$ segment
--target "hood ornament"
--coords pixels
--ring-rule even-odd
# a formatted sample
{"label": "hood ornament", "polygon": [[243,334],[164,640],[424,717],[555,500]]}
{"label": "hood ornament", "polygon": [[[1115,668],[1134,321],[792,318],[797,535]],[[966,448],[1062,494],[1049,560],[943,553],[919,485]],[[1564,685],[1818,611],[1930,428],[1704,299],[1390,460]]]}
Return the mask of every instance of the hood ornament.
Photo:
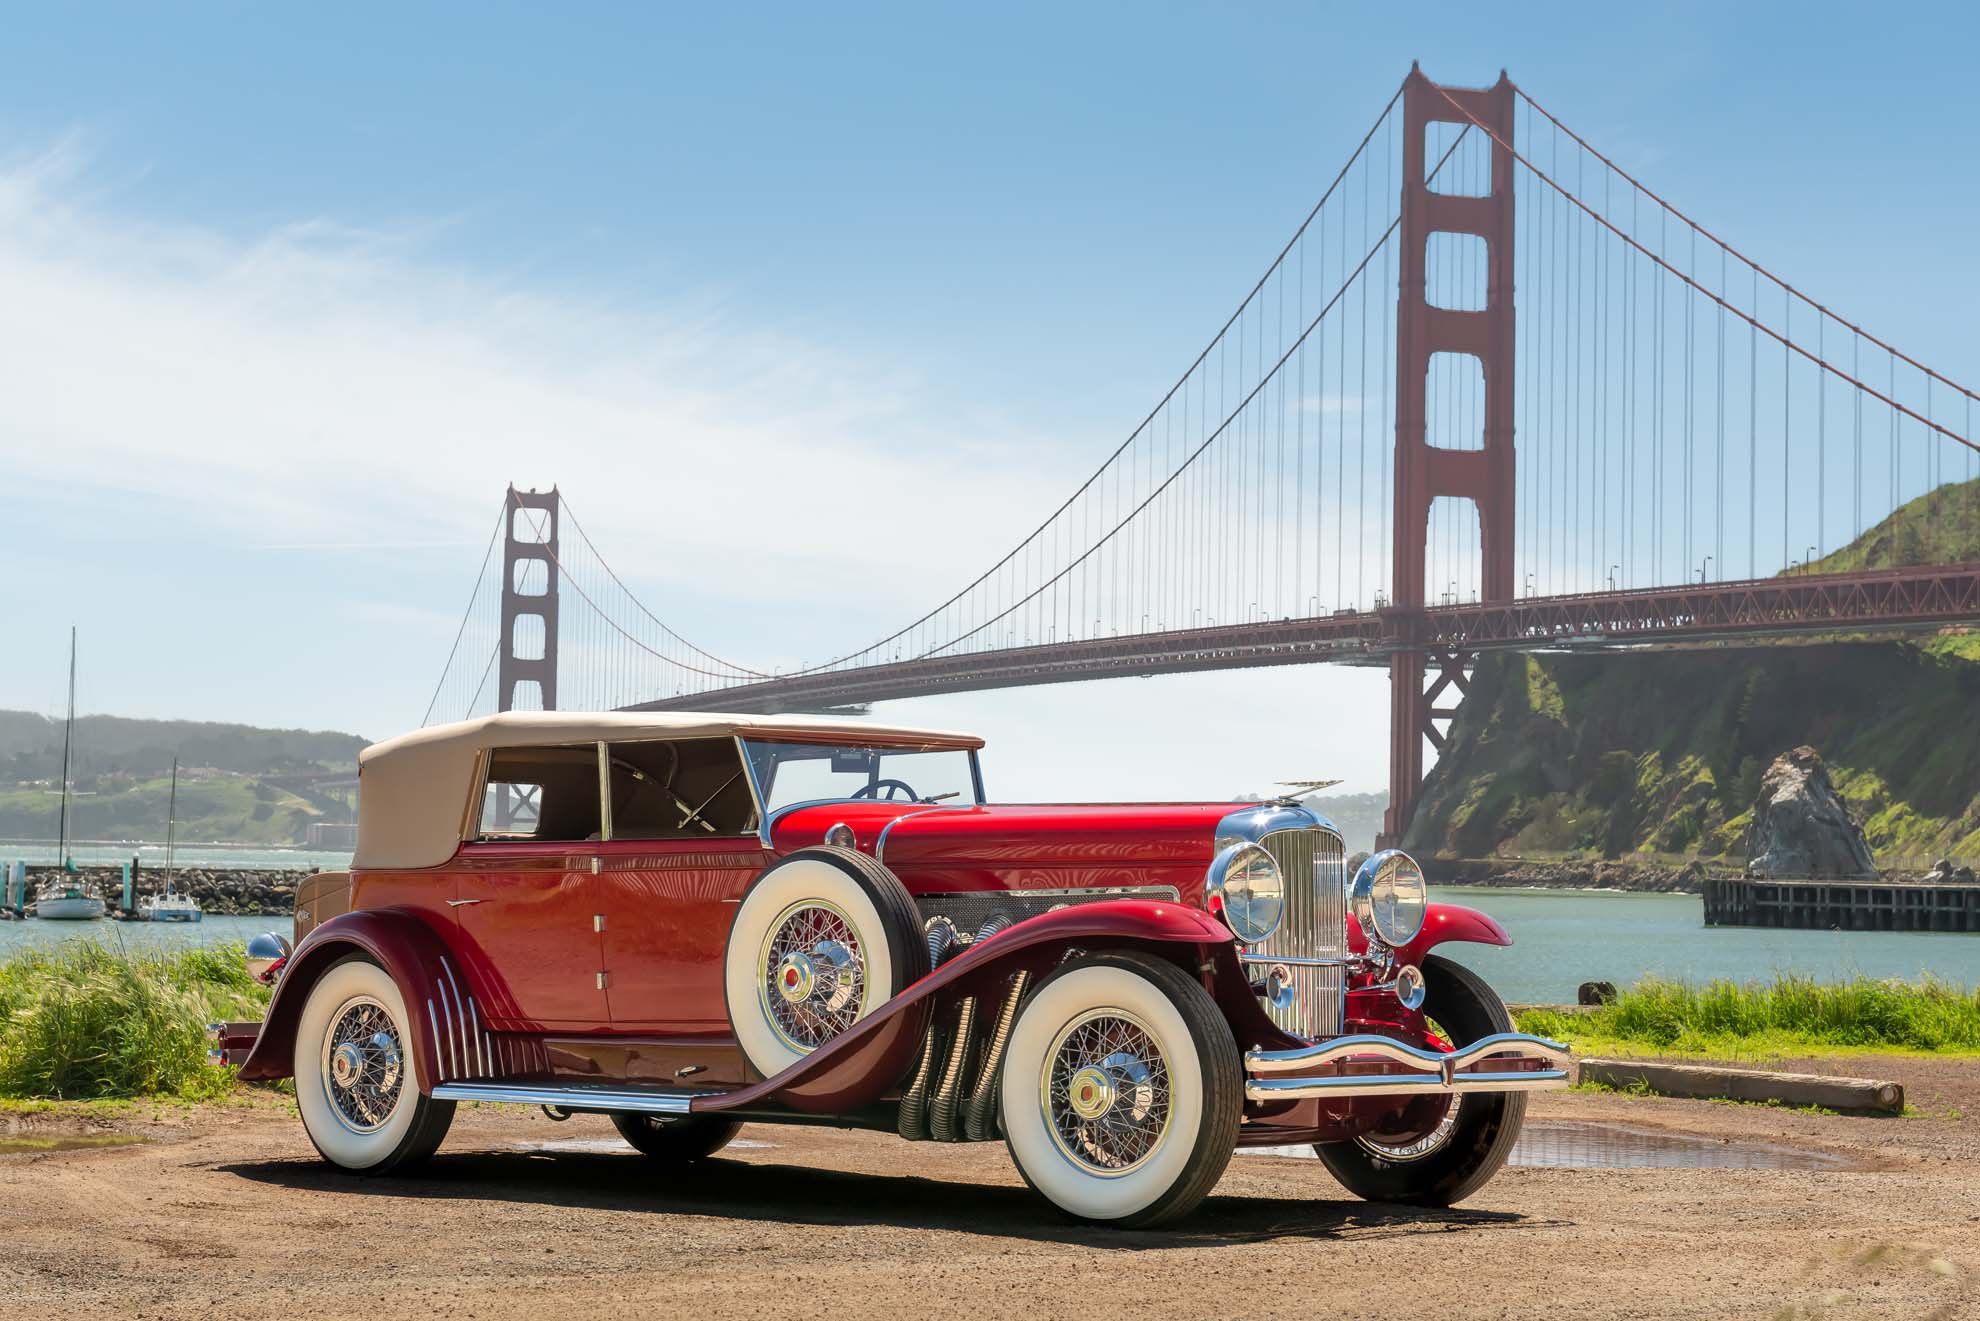
{"label": "hood ornament", "polygon": [[1325,779],[1296,780],[1275,782],[1286,791],[1272,801],[1285,805],[1296,805],[1299,799],[1307,795],[1343,783],[1341,778]]}

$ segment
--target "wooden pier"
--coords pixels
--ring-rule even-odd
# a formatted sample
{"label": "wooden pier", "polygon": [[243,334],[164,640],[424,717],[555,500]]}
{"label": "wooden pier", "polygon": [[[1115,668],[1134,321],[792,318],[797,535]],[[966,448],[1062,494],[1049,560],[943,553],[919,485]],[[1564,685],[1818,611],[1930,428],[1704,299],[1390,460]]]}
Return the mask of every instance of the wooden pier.
{"label": "wooden pier", "polygon": [[1779,880],[1738,877],[1705,879],[1703,896],[1705,925],[1880,931],[1980,933],[1980,883],[1841,880]]}

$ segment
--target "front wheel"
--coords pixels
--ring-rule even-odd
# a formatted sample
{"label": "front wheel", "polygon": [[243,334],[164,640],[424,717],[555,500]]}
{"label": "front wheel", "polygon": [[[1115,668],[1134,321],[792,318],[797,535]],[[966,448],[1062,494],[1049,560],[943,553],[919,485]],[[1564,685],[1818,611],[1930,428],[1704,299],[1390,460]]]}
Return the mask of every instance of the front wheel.
{"label": "front wheel", "polygon": [[741,1128],[740,1122],[709,1116],[668,1119],[644,1113],[613,1113],[610,1118],[625,1141],[646,1156],[665,1165],[683,1165],[707,1158],[728,1144]]}
{"label": "front wheel", "polygon": [[456,1104],[423,1096],[413,1075],[409,1018],[398,986],[385,970],[357,954],[335,963],[311,986],[300,1014],[294,1050],[297,1103],[307,1134],[325,1160],[352,1173],[379,1174],[416,1165],[435,1152],[451,1123]]}
{"label": "front wheel", "polygon": [[[1479,1093],[1412,1102],[1390,1131],[1373,1131],[1349,1141],[1316,1145],[1317,1156],[1349,1191],[1367,1200],[1447,1207],[1476,1192],[1504,1165],[1518,1137],[1527,1105],[1524,1092]],[[1422,965],[1426,985],[1425,1016],[1455,1048],[1492,1034],[1514,1031],[1504,1003],[1481,978],[1460,964],[1437,956],[1427,956]]]}
{"label": "front wheel", "polygon": [[1181,1217],[1198,1205],[1222,1175],[1234,1150],[1242,1104],[1242,1074],[1237,1050],[1226,1020],[1203,987],[1167,961],[1136,954],[1103,952],[1068,963],[1045,979],[1023,1004],[1010,1039],[999,1085],[1002,1120],[1013,1161],[1029,1185],[1071,1216],[1122,1227],[1148,1227]]}

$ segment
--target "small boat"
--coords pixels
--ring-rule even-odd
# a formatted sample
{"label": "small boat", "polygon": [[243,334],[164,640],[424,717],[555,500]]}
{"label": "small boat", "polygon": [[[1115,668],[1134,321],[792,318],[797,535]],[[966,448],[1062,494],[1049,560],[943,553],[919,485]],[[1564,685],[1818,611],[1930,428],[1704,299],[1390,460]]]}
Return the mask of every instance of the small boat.
{"label": "small boat", "polygon": [[139,920],[159,922],[200,922],[204,914],[198,903],[190,894],[182,893],[169,885],[161,894],[143,896],[138,902],[137,915]]}
{"label": "small boat", "polygon": [[204,914],[196,900],[188,893],[178,891],[173,876],[173,852],[175,839],[178,760],[174,757],[168,808],[168,826],[166,852],[167,877],[165,887],[161,893],[142,897],[138,902],[136,916],[138,920],[160,922],[200,922]]}
{"label": "small boat", "polygon": [[33,908],[34,916],[44,920],[96,920],[105,916],[106,904],[95,884],[75,874],[74,862],[69,855],[68,818],[75,710],[76,634],[72,625],[67,714],[63,751],[58,859],[63,875],[41,881]]}
{"label": "small boat", "polygon": [[33,909],[34,916],[43,920],[93,920],[105,917],[106,903],[91,884],[78,880],[56,882],[44,881],[38,890]]}

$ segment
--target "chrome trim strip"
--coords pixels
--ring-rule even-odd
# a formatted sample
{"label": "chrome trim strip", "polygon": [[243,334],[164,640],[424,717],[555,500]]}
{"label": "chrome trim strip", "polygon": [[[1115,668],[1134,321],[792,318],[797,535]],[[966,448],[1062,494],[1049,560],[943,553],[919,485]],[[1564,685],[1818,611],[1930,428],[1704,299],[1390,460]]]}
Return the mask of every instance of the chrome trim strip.
{"label": "chrome trim strip", "polygon": [[1287,956],[1251,954],[1239,954],[1239,961],[1244,964],[1270,965],[1283,964],[1294,967],[1348,967],[1356,962],[1354,956],[1330,957]]}
{"label": "chrome trim strip", "polygon": [[875,841],[873,855],[877,861],[884,861],[884,851],[888,837],[892,830],[903,821],[932,813],[954,810],[966,810],[960,805],[948,805],[944,804],[904,813],[890,821],[881,830]]}
{"label": "chrome trim strip", "polygon": [[[777,822],[784,816],[801,809],[818,806],[840,804],[854,800],[843,798],[827,798],[794,802],[764,813],[759,833],[760,839],[765,848],[771,847],[771,835]],[[754,783],[753,772],[751,778]]]}
{"label": "chrome trim strip", "polygon": [[1101,895],[1154,899],[1179,902],[1179,892],[1174,886],[1114,886],[1041,889],[1023,888],[962,891],[933,891],[917,893],[912,897],[918,902],[955,898],[1056,898]]}
{"label": "chrome trim strip", "polygon": [[1312,1046],[1276,1051],[1247,1051],[1244,1067],[1251,1074],[1281,1072],[1336,1063],[1355,1057],[1378,1057],[1416,1068],[1434,1070],[1445,1078],[1491,1055],[1515,1050],[1528,1058],[1538,1058],[1558,1068],[1567,1068],[1572,1058],[1566,1045],[1549,1039],[1522,1033],[1492,1034],[1454,1052],[1439,1052],[1413,1046],[1386,1036],[1362,1034],[1341,1037]]}
{"label": "chrome trim strip", "polygon": [[432,1032],[431,1038],[435,1060],[436,1071],[444,1077],[444,1068],[445,1062],[440,1050],[440,1033],[432,999],[430,997],[425,1000],[429,1015],[429,1022]]}
{"label": "chrome trim strip", "polygon": [[600,829],[599,838],[601,842],[608,842],[612,839],[611,788],[611,764],[608,744],[600,739],[596,744],[598,787],[600,798]]}
{"label": "chrome trim strip", "polygon": [[689,1114],[692,1099],[713,1093],[672,1093],[492,1083],[457,1083],[437,1085],[432,1093],[433,1099],[558,1106],[575,1111],[634,1112],[679,1115]]}
{"label": "chrome trim strip", "polygon": [[766,808],[766,800],[747,749],[740,735],[731,735],[744,770],[745,778],[750,790],[755,810],[756,832],[762,845],[768,849],[770,843],[768,814]]}
{"label": "chrome trim strip", "polygon": [[[459,1034],[459,1057],[457,1061],[457,1072],[471,1072],[473,1068],[472,1059],[467,1049],[467,1024],[460,989],[452,974],[450,962],[443,956],[439,961],[451,992],[456,1016],[460,1019],[456,1029]],[[464,1070],[459,1067],[463,1060],[467,1066]]]}

